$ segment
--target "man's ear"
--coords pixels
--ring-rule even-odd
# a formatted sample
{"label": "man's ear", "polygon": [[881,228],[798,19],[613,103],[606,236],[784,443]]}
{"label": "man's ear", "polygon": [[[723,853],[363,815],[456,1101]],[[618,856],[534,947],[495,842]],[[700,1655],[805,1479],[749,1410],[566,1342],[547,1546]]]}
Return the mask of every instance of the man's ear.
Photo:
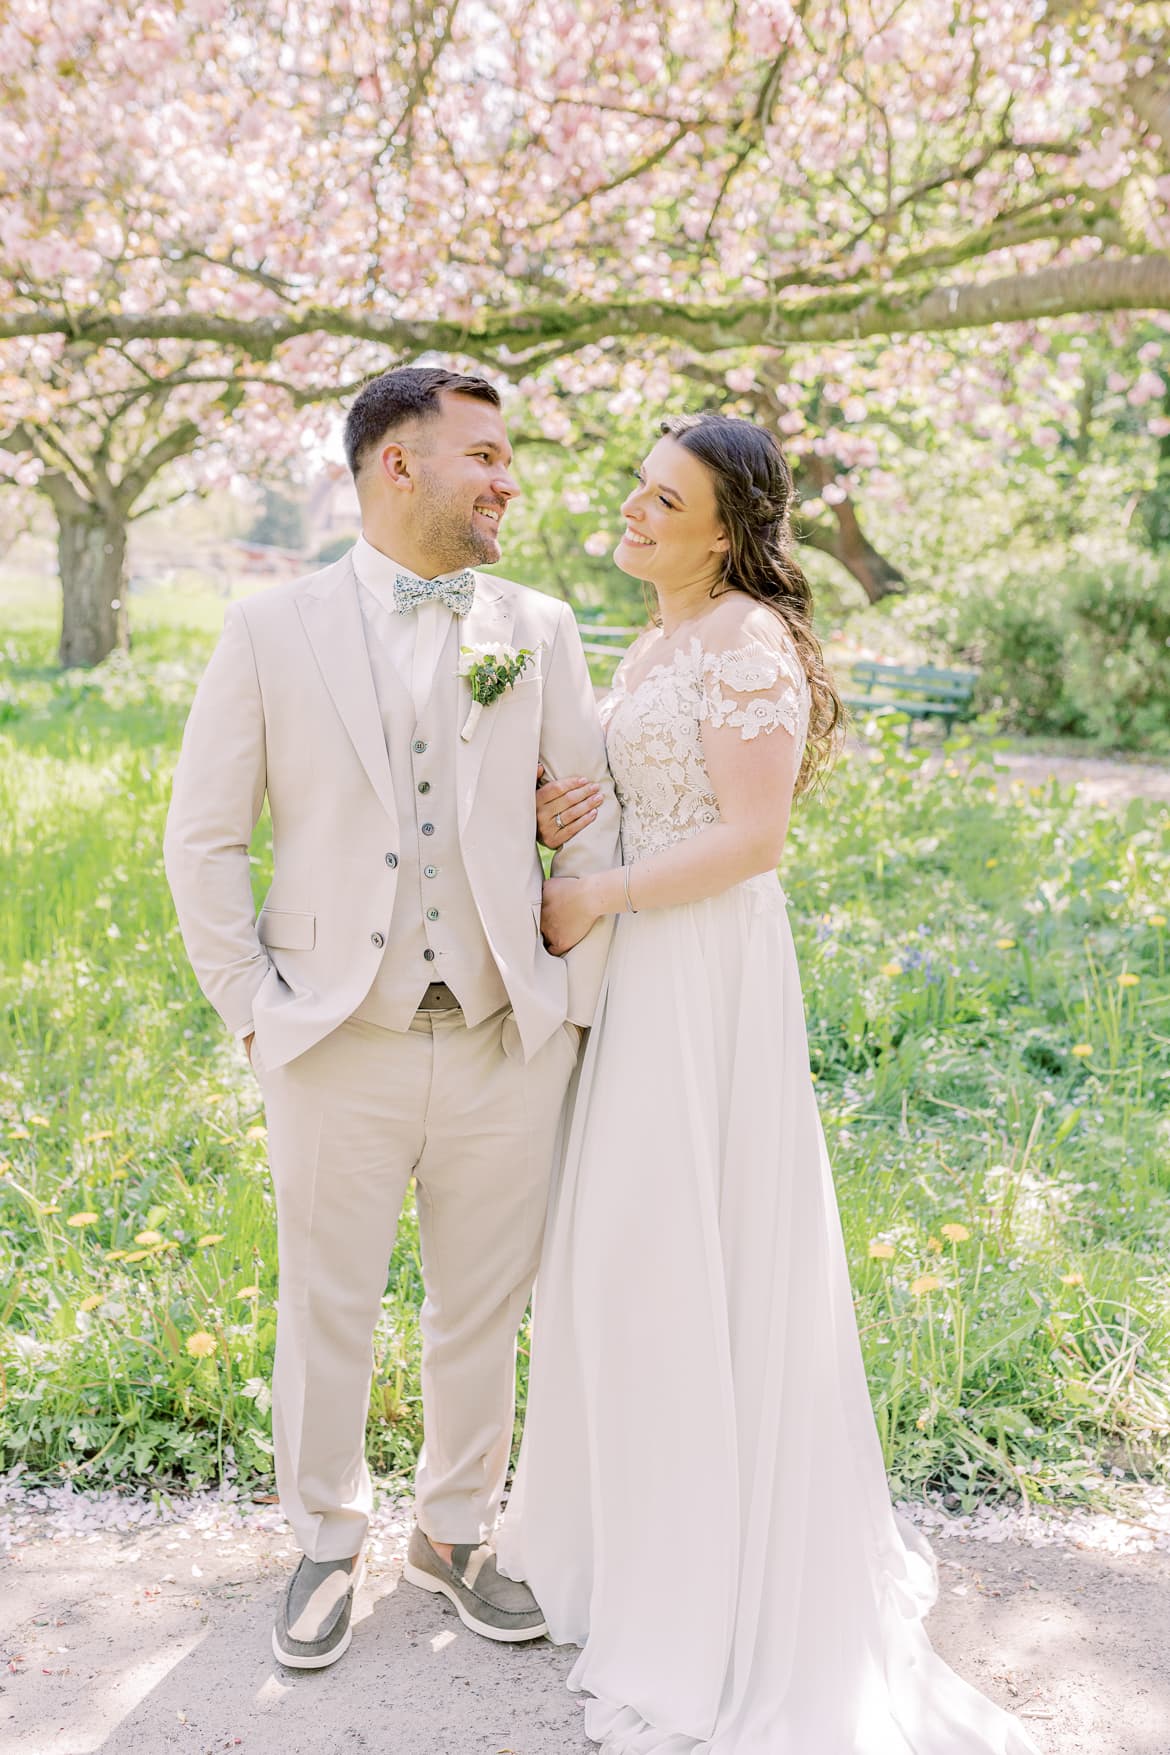
{"label": "man's ear", "polygon": [[398,440],[388,440],[380,449],[377,459],[377,470],[380,476],[398,491],[414,491],[408,451]]}

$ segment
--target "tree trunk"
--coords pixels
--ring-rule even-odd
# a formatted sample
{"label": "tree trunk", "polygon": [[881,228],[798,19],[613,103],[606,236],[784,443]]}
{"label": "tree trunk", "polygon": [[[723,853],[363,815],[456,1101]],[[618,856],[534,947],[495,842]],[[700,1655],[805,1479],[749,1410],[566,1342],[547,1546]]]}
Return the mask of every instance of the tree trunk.
{"label": "tree trunk", "polygon": [[[873,546],[861,527],[852,498],[847,497],[830,507],[833,523],[802,519],[798,509],[794,519],[795,533],[799,540],[831,556],[858,581],[871,604],[905,589],[905,575]],[[799,498],[815,498],[841,471],[841,465],[815,453],[800,459],[796,472],[796,485]]]}
{"label": "tree trunk", "polygon": [[80,502],[68,508],[58,505],[58,558],[63,597],[63,616],[59,656],[62,666],[94,666],[116,649],[129,649],[125,567],[127,536],[127,524],[121,513],[105,513],[97,507]]}
{"label": "tree trunk", "polygon": [[836,518],[836,526],[795,517],[795,534],[800,542],[827,554],[839,562],[861,586],[869,602],[874,603],[905,590],[905,575],[872,545],[861,529],[851,504],[846,502],[832,508]]}

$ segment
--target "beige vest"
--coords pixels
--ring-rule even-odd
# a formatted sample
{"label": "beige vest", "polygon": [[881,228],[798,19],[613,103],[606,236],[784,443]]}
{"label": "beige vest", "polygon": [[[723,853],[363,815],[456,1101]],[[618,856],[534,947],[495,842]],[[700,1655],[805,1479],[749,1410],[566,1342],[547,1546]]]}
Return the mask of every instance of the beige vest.
{"label": "beige vest", "polygon": [[386,655],[371,653],[371,664],[386,740],[399,822],[398,883],[389,932],[375,982],[352,1016],[394,1030],[407,1031],[430,982],[446,982],[459,1001],[467,1024],[474,1025],[508,1004],[507,993],[484,933],[462,857],[458,833],[454,754],[460,700],[457,673],[461,627],[455,617],[437,664],[432,689],[423,713],[417,722],[409,690]]}

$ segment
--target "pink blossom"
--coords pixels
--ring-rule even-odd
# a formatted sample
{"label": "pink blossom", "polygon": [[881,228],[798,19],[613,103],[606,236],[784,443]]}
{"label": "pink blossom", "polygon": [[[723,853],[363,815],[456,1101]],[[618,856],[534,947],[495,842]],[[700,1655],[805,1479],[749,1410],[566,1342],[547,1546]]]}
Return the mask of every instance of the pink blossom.
{"label": "pink blossom", "polygon": [[1148,368],[1141,372],[1127,393],[1127,400],[1131,406],[1138,407],[1165,395],[1166,386],[1161,376]]}
{"label": "pink blossom", "polygon": [[583,547],[586,553],[592,557],[597,558],[610,553],[614,545],[614,539],[611,534],[599,530],[591,534],[584,540]]}

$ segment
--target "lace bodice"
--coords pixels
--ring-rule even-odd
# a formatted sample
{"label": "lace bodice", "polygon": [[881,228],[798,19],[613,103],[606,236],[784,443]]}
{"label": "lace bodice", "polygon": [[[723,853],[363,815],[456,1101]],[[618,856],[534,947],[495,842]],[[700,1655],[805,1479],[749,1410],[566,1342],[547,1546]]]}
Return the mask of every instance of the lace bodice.
{"label": "lace bodice", "polygon": [[622,808],[623,857],[628,860],[654,853],[719,821],[718,805],[703,756],[702,727],[737,728],[743,741],[784,728],[796,741],[796,768],[798,772],[807,732],[810,698],[807,679],[792,640],[777,623],[763,635],[749,633],[731,650],[710,650],[698,635],[649,670],[633,689],[627,680],[645,643],[639,639],[618,668],[613,687],[601,704],[609,762]]}

